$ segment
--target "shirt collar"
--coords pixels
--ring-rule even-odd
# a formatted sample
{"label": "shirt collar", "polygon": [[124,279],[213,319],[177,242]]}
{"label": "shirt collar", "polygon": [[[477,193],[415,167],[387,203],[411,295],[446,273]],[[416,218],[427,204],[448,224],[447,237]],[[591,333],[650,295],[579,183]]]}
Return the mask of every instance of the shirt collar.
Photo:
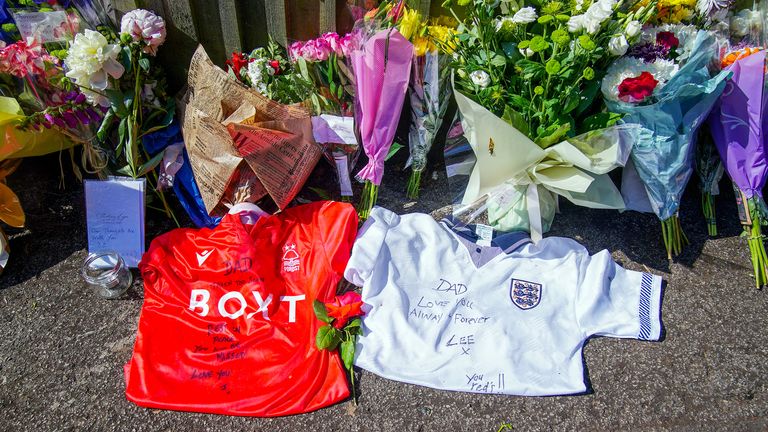
{"label": "shirt collar", "polygon": [[[502,232],[494,230],[493,238],[490,245],[502,249],[504,253],[509,254],[518,250],[523,246],[532,242],[528,233],[523,231]],[[475,231],[476,225],[472,224],[466,225],[452,217],[441,219],[441,222],[459,236],[473,243],[477,243],[479,239]]]}

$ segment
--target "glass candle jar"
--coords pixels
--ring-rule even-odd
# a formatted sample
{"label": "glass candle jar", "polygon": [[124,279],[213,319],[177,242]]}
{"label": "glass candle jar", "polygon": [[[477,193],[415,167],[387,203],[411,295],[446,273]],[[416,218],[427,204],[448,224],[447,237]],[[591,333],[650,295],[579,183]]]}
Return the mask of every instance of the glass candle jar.
{"label": "glass candle jar", "polygon": [[83,264],[81,273],[87,287],[91,288],[100,296],[107,299],[114,299],[120,297],[125,293],[132,283],[133,279],[131,272],[120,255],[115,252],[90,253]]}

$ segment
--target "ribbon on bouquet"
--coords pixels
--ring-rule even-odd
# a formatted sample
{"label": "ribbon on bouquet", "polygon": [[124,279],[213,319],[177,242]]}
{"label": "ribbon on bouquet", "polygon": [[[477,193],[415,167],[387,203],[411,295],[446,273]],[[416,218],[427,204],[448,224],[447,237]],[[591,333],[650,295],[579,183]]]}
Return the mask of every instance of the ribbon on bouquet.
{"label": "ribbon on bouquet", "polygon": [[639,135],[648,131],[638,125],[618,125],[586,133],[543,149],[514,127],[464,95],[455,91],[465,136],[473,150],[476,160],[461,202],[462,206],[472,206],[485,198],[490,226],[502,231],[523,230],[530,231],[533,242],[539,240],[549,228],[554,217],[558,194],[578,205],[602,209],[624,209],[624,202],[620,193],[606,173],[626,163],[633,143]]}

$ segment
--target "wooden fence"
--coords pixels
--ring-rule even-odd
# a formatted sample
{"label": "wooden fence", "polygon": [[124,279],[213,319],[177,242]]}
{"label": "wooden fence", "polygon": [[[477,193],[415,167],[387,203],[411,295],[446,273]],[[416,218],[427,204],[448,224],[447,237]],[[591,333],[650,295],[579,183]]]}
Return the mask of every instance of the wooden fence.
{"label": "wooden fence", "polygon": [[[172,89],[179,89],[186,80],[186,69],[193,53],[199,42],[203,45],[213,61],[222,67],[226,58],[234,51],[249,51],[256,47],[265,45],[270,35],[283,46],[294,40],[305,40],[313,38],[322,33],[332,31],[347,32],[352,28],[356,12],[367,6],[375,6],[376,0],[96,0],[101,2],[109,13],[117,19],[125,12],[137,8],[153,10],[166,20],[168,34],[166,43],[160,51],[160,61],[165,67],[169,76],[169,83]],[[408,4],[425,14],[438,8],[441,0],[408,0]]]}

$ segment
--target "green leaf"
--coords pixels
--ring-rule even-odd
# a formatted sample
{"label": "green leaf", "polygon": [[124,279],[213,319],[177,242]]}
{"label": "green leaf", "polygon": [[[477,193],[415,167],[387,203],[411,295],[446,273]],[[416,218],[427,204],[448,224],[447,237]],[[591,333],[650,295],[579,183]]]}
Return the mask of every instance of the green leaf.
{"label": "green leaf", "polygon": [[121,168],[116,171],[117,173],[122,174],[126,176],[130,176],[132,175],[131,171],[131,167],[128,165],[125,166]]}
{"label": "green leaf", "polygon": [[148,161],[140,166],[137,174],[139,177],[144,176],[151,171],[161,162],[165,152],[165,149],[155,155]]}
{"label": "green leaf", "polygon": [[544,135],[534,141],[542,148],[546,148],[550,146],[559,142],[563,136],[565,136],[572,126],[568,123],[560,125],[553,125],[550,127],[545,129]]}
{"label": "green leaf", "polygon": [[586,118],[582,123],[582,131],[584,132],[603,128],[611,126],[615,124],[619,120],[624,116],[621,114],[609,112],[603,112],[591,116]]}
{"label": "green leaf", "polygon": [[501,118],[525,135],[529,135],[529,128],[527,123],[522,115],[518,112],[509,106],[506,106],[503,114]]}
{"label": "green leaf", "polygon": [[580,100],[580,96],[574,93],[570,93],[567,97],[564,104],[563,113],[565,114],[569,113],[575,109],[579,104]]}
{"label": "green leaf", "polygon": [[345,326],[345,330],[351,333],[352,334],[362,334],[362,322],[360,318],[356,318],[352,320]]}
{"label": "green leaf", "polygon": [[332,350],[336,349],[341,341],[340,334],[338,330],[333,327],[329,325],[324,325],[318,329],[316,336],[316,346],[320,349]]}
{"label": "green leaf", "polygon": [[97,132],[97,137],[99,141],[105,141],[108,132],[111,127],[115,117],[114,111],[110,109],[107,113],[103,119],[101,124]]}
{"label": "green leaf", "polygon": [[513,42],[503,42],[501,45],[503,51],[505,55],[513,61],[517,61],[521,56],[520,52],[519,52],[517,44]]}
{"label": "green leaf", "polygon": [[132,57],[130,47],[126,46],[122,48],[122,54],[120,57],[120,61],[126,71],[131,71],[132,67]]}
{"label": "green leaf", "polygon": [[387,161],[397,153],[400,149],[404,147],[403,145],[397,142],[393,142],[386,157],[385,156],[385,161]]}
{"label": "green leaf", "polygon": [[582,91],[580,97],[579,104],[573,116],[579,116],[591,106],[600,88],[600,84],[598,80],[596,80],[588,83]]}
{"label": "green leaf", "polygon": [[318,319],[329,324],[334,320],[328,316],[326,307],[320,300],[315,300],[313,303],[313,309],[315,314]]}
{"label": "green leaf", "polygon": [[506,65],[506,59],[504,56],[496,54],[491,58],[490,63],[490,64],[494,66],[501,67]]}
{"label": "green leaf", "polygon": [[125,138],[127,130],[127,117],[120,120],[118,128],[118,147],[116,151],[117,155],[120,155],[125,143]]}
{"label": "green leaf", "polygon": [[350,340],[346,340],[341,343],[341,357],[345,367],[347,370],[351,370],[354,359],[355,352],[355,348],[354,337]]}
{"label": "green leaf", "polygon": [[141,58],[138,63],[141,68],[142,69],[146,72],[149,72],[150,68],[150,62],[148,58]]}

